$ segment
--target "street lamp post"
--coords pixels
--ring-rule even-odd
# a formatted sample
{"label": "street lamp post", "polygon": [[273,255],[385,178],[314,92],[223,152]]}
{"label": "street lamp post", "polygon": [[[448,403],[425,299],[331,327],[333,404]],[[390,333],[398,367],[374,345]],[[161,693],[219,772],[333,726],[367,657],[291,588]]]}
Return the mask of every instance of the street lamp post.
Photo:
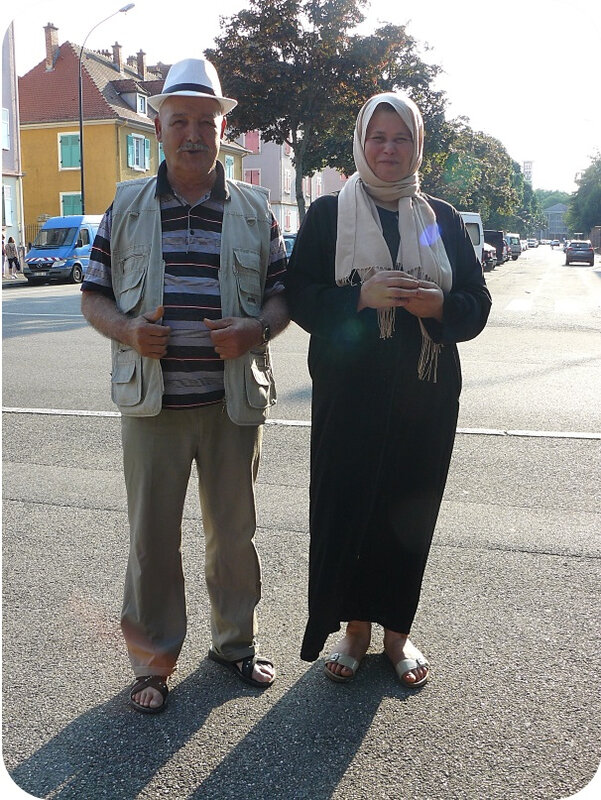
{"label": "street lamp post", "polygon": [[83,100],[82,77],[82,58],[86,42],[93,31],[107,20],[120,13],[125,13],[134,7],[135,3],[128,3],[128,4],[114,12],[94,26],[87,34],[81,47],[79,55],[79,140],[80,162],[81,209],[82,214],[85,214],[85,190],[84,167],[83,127]]}

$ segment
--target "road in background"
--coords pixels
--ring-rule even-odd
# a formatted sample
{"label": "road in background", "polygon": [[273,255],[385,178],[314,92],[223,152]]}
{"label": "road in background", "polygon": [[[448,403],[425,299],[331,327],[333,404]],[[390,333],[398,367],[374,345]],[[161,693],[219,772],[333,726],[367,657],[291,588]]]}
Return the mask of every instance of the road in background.
{"label": "road in background", "polygon": [[[601,759],[600,576],[601,536],[599,492],[601,355],[601,267],[563,266],[562,253],[541,247],[486,274],[494,302],[489,326],[477,340],[461,345],[464,379],[459,436],[412,637],[433,663],[432,680],[418,693],[401,688],[381,651],[381,631],[376,631],[370,652],[352,685],[338,686],[322,677],[323,660],[309,666],[297,657],[305,620],[308,547],[307,509],[310,391],[306,362],[307,335],[294,325],[273,346],[280,401],[266,435],[258,487],[258,545],[265,571],[260,609],[261,651],[275,658],[279,677],[271,690],[258,695],[206,658],[209,640],[201,524],[192,480],[184,516],[183,549],[188,591],[189,629],[166,714],[146,719],[125,704],[129,670],[118,623],[127,546],[127,527],[117,415],[109,397],[109,343],[87,327],[79,312],[78,286],[7,286],[3,292],[3,728],[3,757],[17,784],[36,796],[75,800],[229,799],[244,795],[271,800],[524,800],[554,800],[572,795],[590,781]],[[46,415],[30,409],[67,409],[77,414]]]}

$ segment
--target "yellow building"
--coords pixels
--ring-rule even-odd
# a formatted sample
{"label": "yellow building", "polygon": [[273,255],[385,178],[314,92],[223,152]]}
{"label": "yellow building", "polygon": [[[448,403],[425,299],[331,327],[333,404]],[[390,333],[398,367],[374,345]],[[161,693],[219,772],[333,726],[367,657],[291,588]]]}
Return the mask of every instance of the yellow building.
{"label": "yellow building", "polygon": [[[155,113],[147,103],[147,97],[160,93],[168,67],[162,64],[147,68],[143,51],[123,62],[121,46],[116,43],[110,51],[97,52],[86,49],[81,53],[83,138],[83,195],[86,214],[102,214],[112,202],[116,182],[155,174],[162,157],[154,126]],[[59,46],[57,29],[50,22],[45,28],[46,58],[19,80],[20,127],[22,154],[24,215],[27,241],[32,241],[41,223],[48,217],[82,213],[82,172],[80,168],[79,85],[80,47],[67,42]],[[242,158],[248,151],[234,143],[223,142],[219,156],[229,178],[242,179]]]}

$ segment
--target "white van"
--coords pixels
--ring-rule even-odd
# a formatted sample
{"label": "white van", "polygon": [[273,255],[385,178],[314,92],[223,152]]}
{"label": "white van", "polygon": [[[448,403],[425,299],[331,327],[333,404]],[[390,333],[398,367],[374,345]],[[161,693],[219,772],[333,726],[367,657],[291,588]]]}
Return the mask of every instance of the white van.
{"label": "white van", "polygon": [[484,230],[480,214],[476,212],[467,212],[461,211],[460,214],[466,227],[476,253],[476,256],[482,265],[482,255],[484,239]]}

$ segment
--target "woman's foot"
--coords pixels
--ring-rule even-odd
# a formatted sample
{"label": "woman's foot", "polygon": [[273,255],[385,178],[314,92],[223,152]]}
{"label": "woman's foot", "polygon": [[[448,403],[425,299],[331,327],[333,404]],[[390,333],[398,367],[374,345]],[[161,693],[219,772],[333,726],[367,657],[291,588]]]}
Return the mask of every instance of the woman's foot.
{"label": "woman's foot", "polygon": [[[371,623],[363,621],[348,621],[345,635],[336,647],[336,654],[347,656],[359,662],[363,659],[369,647],[371,639]],[[351,679],[354,675],[356,671],[333,660],[326,660],[325,669],[342,679]]]}
{"label": "woman's foot", "polygon": [[[407,634],[403,634],[384,629],[384,650],[395,668],[402,683],[407,686],[419,686],[425,683],[429,674],[429,667],[428,663],[420,651],[410,641]],[[413,668],[399,671],[396,667],[404,660],[408,660]]]}

